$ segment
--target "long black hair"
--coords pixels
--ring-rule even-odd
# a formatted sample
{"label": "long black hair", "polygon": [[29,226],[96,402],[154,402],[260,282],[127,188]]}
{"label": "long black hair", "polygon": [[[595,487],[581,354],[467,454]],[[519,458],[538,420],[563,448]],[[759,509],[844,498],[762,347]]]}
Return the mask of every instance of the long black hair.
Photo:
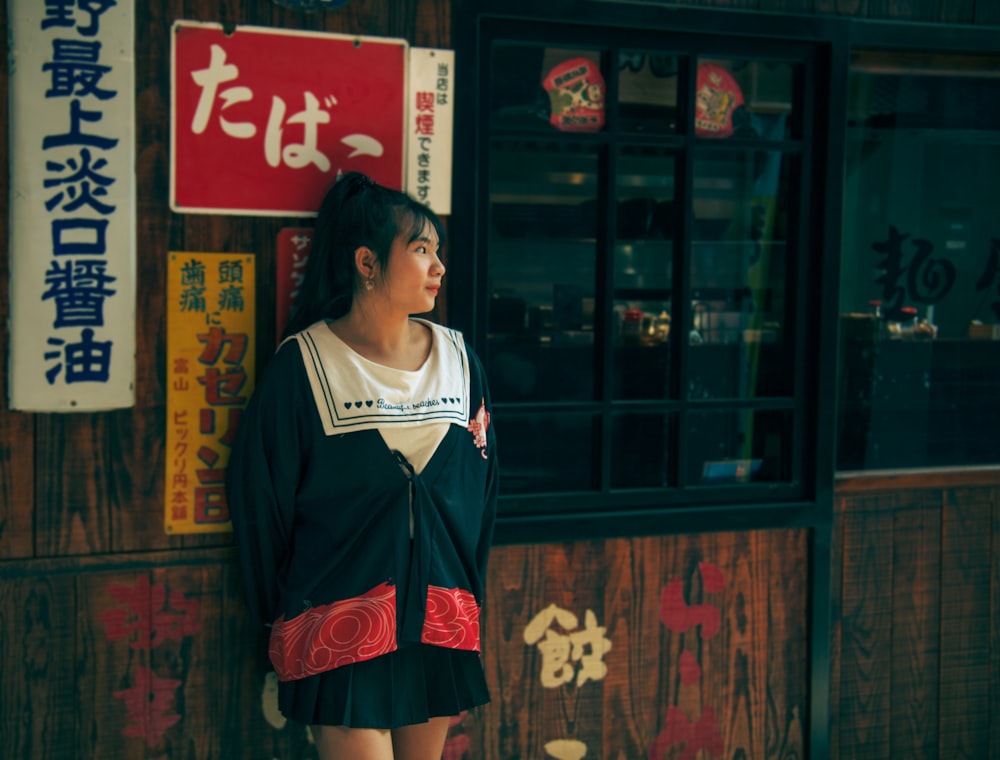
{"label": "long black hair", "polygon": [[445,235],[441,220],[430,208],[403,192],[380,185],[360,172],[349,172],[338,178],[327,192],[318,211],[313,240],[302,284],[283,337],[287,337],[322,319],[335,319],[349,312],[360,280],[355,264],[355,251],[362,246],[370,248],[375,255],[381,276],[386,270],[393,241],[400,235],[406,236],[408,244],[419,238],[428,224],[434,228],[443,247]]}

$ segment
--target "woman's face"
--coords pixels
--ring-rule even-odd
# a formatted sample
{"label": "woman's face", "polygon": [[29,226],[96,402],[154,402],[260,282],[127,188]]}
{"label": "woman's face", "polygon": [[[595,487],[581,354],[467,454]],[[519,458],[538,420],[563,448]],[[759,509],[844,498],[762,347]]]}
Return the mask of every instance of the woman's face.
{"label": "woman's face", "polygon": [[390,252],[386,274],[381,286],[392,304],[408,314],[426,313],[433,309],[446,268],[439,257],[439,237],[433,225],[426,221],[418,237],[410,242],[409,230],[404,230],[394,241]]}

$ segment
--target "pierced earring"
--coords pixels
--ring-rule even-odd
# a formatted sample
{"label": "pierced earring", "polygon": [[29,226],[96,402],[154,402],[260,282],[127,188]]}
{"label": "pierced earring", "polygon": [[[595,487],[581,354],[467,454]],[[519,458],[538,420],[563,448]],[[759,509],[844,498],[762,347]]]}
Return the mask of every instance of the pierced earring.
{"label": "pierced earring", "polygon": [[374,280],[370,278],[365,280],[365,287],[366,291],[370,292],[374,290]]}

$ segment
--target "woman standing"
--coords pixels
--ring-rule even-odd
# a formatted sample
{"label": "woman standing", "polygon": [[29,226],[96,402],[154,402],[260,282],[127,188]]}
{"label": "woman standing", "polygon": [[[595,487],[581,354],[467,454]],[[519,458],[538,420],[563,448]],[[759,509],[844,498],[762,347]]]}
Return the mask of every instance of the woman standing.
{"label": "woman standing", "polygon": [[450,717],[490,700],[480,660],[480,618],[497,495],[497,460],[489,397],[481,364],[460,333],[412,316],[432,311],[445,270],[439,252],[444,230],[435,213],[403,193],[383,187],[363,175],[350,172],[336,182],[323,200],[298,304],[281,346],[264,372],[241,421],[227,473],[227,493],[251,613],[270,629],[269,655],[279,679],[279,708],[286,717],[312,726],[321,758],[418,760],[440,758]]}

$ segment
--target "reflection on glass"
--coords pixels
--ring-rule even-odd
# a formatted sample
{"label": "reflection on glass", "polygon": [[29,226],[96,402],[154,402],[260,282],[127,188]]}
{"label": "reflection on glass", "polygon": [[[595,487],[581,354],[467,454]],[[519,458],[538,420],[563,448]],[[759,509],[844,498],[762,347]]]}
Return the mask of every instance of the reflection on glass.
{"label": "reflection on glass", "polygon": [[596,465],[596,420],[589,414],[506,414],[494,416],[498,440],[503,441],[503,445],[500,491],[504,494],[538,493],[562,491],[590,491],[596,489],[599,469]]}
{"label": "reflection on glass", "polygon": [[700,58],[697,63],[693,131],[697,136],[714,139],[737,138],[775,140],[787,139],[794,119],[793,88],[796,64],[772,61]]}
{"label": "reflection on glass", "polygon": [[626,400],[649,399],[665,399],[669,393],[670,358],[669,344],[671,321],[669,300],[617,300],[614,305],[613,338],[615,347],[613,361],[612,392],[613,398]]}
{"label": "reflection on glass", "polygon": [[591,400],[594,396],[594,333],[596,242],[597,153],[593,148],[541,141],[505,140],[493,142],[490,164],[491,234],[488,268],[488,359],[493,393],[496,401],[553,400]]}
{"label": "reflection on glass", "polygon": [[672,310],[670,298],[674,224],[675,154],[659,146],[622,145],[619,149],[616,183],[617,217],[617,243],[615,247],[615,291],[618,296],[613,305],[612,338],[615,347],[613,361],[612,396],[619,399],[664,399],[669,393],[669,336]]}
{"label": "reflection on glass", "polygon": [[491,66],[493,87],[491,105],[494,125],[546,131],[593,132],[604,128],[606,84],[602,69],[600,51],[589,49],[565,49],[526,44],[496,43],[493,48]]}
{"label": "reflection on glass", "polygon": [[[797,165],[795,158],[777,151],[700,151],[694,165],[693,223],[690,268],[691,301],[689,315],[691,329],[687,337],[691,345],[688,397],[696,399],[791,395],[793,357],[785,335],[788,310],[786,291],[788,256],[788,212]],[[732,347],[719,352],[718,346]]]}
{"label": "reflection on glass", "polygon": [[673,433],[673,417],[661,414],[628,413],[615,415],[612,421],[611,462],[611,488],[665,487],[671,485],[669,455],[672,449]]}
{"label": "reflection on glass", "polygon": [[1000,247],[996,217],[1000,194],[995,172],[1000,163],[1000,57],[913,52],[855,51],[848,83],[849,92],[841,276],[840,381],[837,467],[844,470],[996,464],[1000,459],[1000,308]]}
{"label": "reflection on glass", "polygon": [[624,50],[620,52],[618,60],[618,108],[620,127],[623,131],[660,134],[674,133],[677,129],[678,56],[655,51]]}
{"label": "reflection on glass", "polygon": [[537,237],[576,240],[594,240],[596,233],[598,216],[596,204],[598,162],[596,150],[591,147],[541,140],[497,140],[491,146],[490,171],[491,231],[496,238],[514,238]]}
{"label": "reflection on glass", "polygon": [[773,410],[724,410],[720,411],[696,411],[688,414],[684,431],[687,445],[687,484],[712,486],[753,482],[787,482],[791,476],[791,442],[792,412]]}
{"label": "reflection on glass", "polygon": [[663,147],[626,145],[619,148],[618,169],[616,180],[616,210],[615,289],[669,289],[671,281],[672,238],[675,226],[675,155]]}

